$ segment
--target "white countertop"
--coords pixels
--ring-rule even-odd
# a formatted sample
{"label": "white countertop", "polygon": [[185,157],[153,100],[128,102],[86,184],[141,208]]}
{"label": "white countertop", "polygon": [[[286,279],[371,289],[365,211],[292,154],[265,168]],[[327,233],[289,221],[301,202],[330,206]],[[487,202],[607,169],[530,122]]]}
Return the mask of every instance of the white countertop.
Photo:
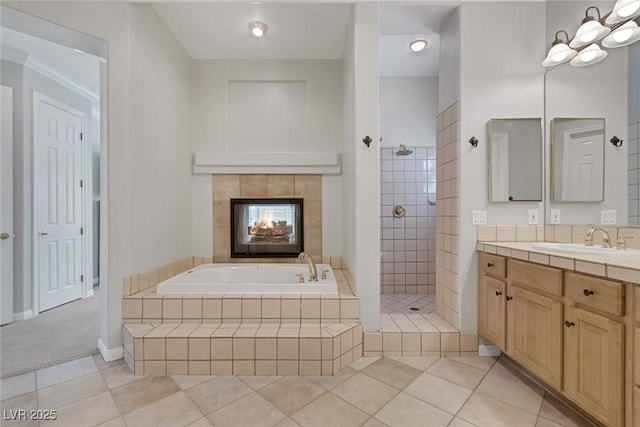
{"label": "white countertop", "polygon": [[532,248],[534,244],[539,242],[495,242],[477,242],[477,251],[495,254],[536,263],[600,276],[632,283],[640,285],[640,255],[624,254],[609,254],[603,255],[576,253],[563,253]]}

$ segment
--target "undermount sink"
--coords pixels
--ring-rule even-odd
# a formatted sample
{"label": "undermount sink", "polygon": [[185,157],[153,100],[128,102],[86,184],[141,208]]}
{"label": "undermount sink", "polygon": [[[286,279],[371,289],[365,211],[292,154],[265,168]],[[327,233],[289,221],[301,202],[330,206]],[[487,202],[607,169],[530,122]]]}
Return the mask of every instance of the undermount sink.
{"label": "undermount sink", "polygon": [[532,244],[534,249],[558,252],[587,254],[606,255],[636,255],[640,254],[640,250],[632,249],[619,249],[615,247],[607,248],[597,245],[591,246],[587,246],[583,244],[575,243],[564,243],[542,242]]}

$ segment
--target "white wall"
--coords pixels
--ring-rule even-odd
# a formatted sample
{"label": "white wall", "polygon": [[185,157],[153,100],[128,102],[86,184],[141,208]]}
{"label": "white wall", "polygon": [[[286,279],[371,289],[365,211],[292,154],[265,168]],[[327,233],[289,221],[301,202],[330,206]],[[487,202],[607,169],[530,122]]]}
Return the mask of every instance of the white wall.
{"label": "white wall", "polygon": [[[191,146],[192,151],[222,151],[260,152],[271,151],[316,152],[344,152],[343,117],[343,73],[341,60],[285,60],[279,61],[243,60],[192,60],[192,121],[193,136]],[[233,104],[230,109],[229,88],[230,82],[253,82],[257,88],[276,89],[270,82],[296,82],[295,87],[306,85],[306,109],[301,116],[306,116],[306,124],[297,123],[291,127],[299,130],[296,140],[287,130],[265,126],[252,139],[236,133],[230,134],[230,129],[237,129],[245,119],[245,127],[253,128],[255,124],[240,116],[233,114],[235,105],[245,106],[253,100],[251,91],[234,91]],[[323,176],[323,255],[342,256],[342,176]],[[193,238],[194,254],[211,255],[213,251],[211,176],[196,176],[193,182]],[[285,116],[292,102],[301,103],[300,92],[289,93],[285,90],[278,93],[269,93],[272,102],[265,102],[258,106],[268,111],[276,119]],[[277,96],[285,96],[280,102],[274,101]],[[285,98],[295,95],[295,99]]]}
{"label": "white wall", "polygon": [[[461,331],[475,331],[477,312],[477,264],[475,251],[476,227],[471,225],[472,210],[486,210],[489,224],[527,224],[527,209],[543,209],[543,202],[488,203],[488,166],[487,121],[492,118],[542,118],[544,114],[544,98],[543,71],[540,64],[545,55],[544,40],[545,4],[540,2],[522,3],[465,3],[460,6],[461,51],[460,74],[461,78],[460,127],[459,131],[460,147],[460,193],[459,256],[459,298],[460,316],[459,323]],[[474,149],[467,141],[472,135],[479,139],[479,145]],[[486,31],[487,28],[500,28],[500,31]]]}
{"label": "white wall", "polygon": [[[568,203],[548,202],[546,218],[550,218],[550,209],[561,209],[561,223],[572,224],[599,224],[601,220],[600,213],[601,209],[613,209],[617,211],[617,220],[626,225],[628,199],[627,198],[627,153],[628,143],[618,148],[608,142],[615,135],[627,142],[628,131],[627,110],[627,48],[621,49],[609,49],[607,58],[600,63],[587,67],[575,68],[565,63],[548,71],[545,77],[546,83],[546,111],[547,147],[550,147],[550,120],[554,118],[605,118],[605,178],[604,182],[605,200],[601,203]],[[587,7],[596,5],[604,14],[612,8],[612,4],[608,2],[587,2],[561,1],[547,3],[546,18],[545,47],[550,47],[557,30],[565,29],[571,34],[579,25]],[[547,155],[547,176],[550,176],[550,156]]]}
{"label": "white wall", "polygon": [[440,36],[439,78],[438,97],[438,114],[460,99],[460,95],[460,10],[458,7],[450,14],[442,25]]}
{"label": "white wall", "polygon": [[382,140],[381,145],[385,147],[397,147],[401,144],[411,147],[418,146],[435,146],[436,124],[436,117],[438,113],[438,77],[380,77],[380,129]]}
{"label": "white wall", "polygon": [[[355,29],[354,7],[352,6],[343,55],[343,85],[344,139],[345,143],[342,160],[343,170],[343,212],[355,212],[355,143],[356,139],[355,126],[355,53],[354,35]],[[355,268],[355,224],[356,218],[352,215],[343,215],[342,220],[343,233],[341,243],[343,260],[350,269]]]}
{"label": "white wall", "polygon": [[628,47],[628,89],[629,111],[628,110],[629,118],[629,123],[640,121],[640,43],[636,42],[636,43]]}
{"label": "white wall", "polygon": [[[355,139],[347,140],[347,144],[354,144],[354,181],[355,198],[353,211],[345,211],[345,215],[355,215],[355,235],[354,262],[351,266],[351,271],[355,277],[356,291],[360,301],[361,320],[365,331],[377,331],[379,327],[380,299],[380,218],[378,209],[380,205],[380,160],[379,137],[379,76],[378,72],[379,6],[375,3],[355,3],[353,10],[354,29],[353,38],[353,56],[354,130]],[[369,148],[362,141],[368,135],[372,140]]]}
{"label": "white wall", "polygon": [[131,141],[130,150],[131,232],[130,239],[132,259],[131,268],[133,273],[146,271],[191,255],[192,251],[191,220],[191,132],[190,128],[191,104],[190,57],[150,6],[135,3],[131,8],[131,44],[130,48],[131,72]]}
{"label": "white wall", "polygon": [[[180,141],[187,146],[191,138],[190,123],[186,120],[175,132],[165,129],[167,135],[158,137],[158,127],[163,123],[175,123],[176,115],[189,114],[172,109],[173,103],[158,103],[156,97],[166,98],[170,94],[177,97],[177,105],[188,110],[189,87],[183,87],[185,53],[178,49],[175,41],[149,6],[124,3],[94,2],[3,2],[3,5],[106,41],[109,48],[103,50],[108,57],[107,72],[108,84],[101,92],[101,158],[102,162],[101,197],[102,236],[101,253],[109,257],[101,260],[101,314],[100,337],[101,350],[110,358],[121,355],[122,337],[121,324],[122,278],[146,269],[153,259],[153,267],[165,260],[183,258],[191,255],[191,229],[189,220],[179,221],[175,218],[191,218],[191,204],[185,196],[190,194],[190,182],[186,177],[190,172],[190,167],[180,173],[172,167],[167,171],[168,176],[177,178],[176,182],[156,181],[151,178],[163,175],[162,163],[167,161],[166,151],[178,156],[178,163],[184,151],[176,145]],[[177,206],[163,206],[161,201],[182,202],[180,215],[174,217]],[[143,222],[151,222],[153,227],[144,229],[148,234],[134,231]],[[149,49],[147,54],[132,61],[131,54]],[[161,166],[153,172],[146,171],[157,158]],[[153,199],[161,190],[166,194],[160,201]],[[132,187],[133,175],[142,181]],[[66,41],[73,47],[75,38],[70,36]],[[169,92],[160,93],[166,83]],[[144,98],[134,100],[133,93]],[[134,91],[131,85],[142,85]],[[168,233],[166,227],[173,230]]]}

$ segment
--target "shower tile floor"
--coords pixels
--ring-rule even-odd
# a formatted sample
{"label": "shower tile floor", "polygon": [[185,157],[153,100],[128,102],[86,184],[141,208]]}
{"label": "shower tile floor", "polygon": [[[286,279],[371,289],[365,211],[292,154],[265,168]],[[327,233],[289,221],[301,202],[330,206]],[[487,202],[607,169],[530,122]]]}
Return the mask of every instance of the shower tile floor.
{"label": "shower tile floor", "polygon": [[[592,426],[585,419],[524,376],[506,358],[476,357],[362,357],[335,376],[315,377],[293,376],[288,377],[198,376],[134,376],[122,360],[106,363],[97,355],[5,379],[0,381],[0,405],[4,415],[2,426],[104,426],[113,427],[210,426],[233,427],[288,426],[333,427],[368,426],[457,426],[510,426],[516,427]],[[29,421],[30,410],[56,411],[39,413],[56,419],[45,421]],[[11,414],[23,414],[15,410],[24,410],[27,421],[11,421]]]}
{"label": "shower tile floor", "polygon": [[434,312],[436,308],[435,294],[381,294],[380,313],[385,314],[395,313],[404,314],[428,314]]}

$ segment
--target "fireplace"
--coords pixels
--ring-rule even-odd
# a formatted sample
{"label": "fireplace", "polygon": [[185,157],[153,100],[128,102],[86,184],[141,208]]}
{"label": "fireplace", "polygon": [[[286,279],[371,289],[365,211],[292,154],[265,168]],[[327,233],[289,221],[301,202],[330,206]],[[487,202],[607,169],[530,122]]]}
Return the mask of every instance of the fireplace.
{"label": "fireplace", "polygon": [[253,199],[231,199],[231,258],[250,257],[294,257],[304,250],[303,241],[303,198],[265,198]]}

